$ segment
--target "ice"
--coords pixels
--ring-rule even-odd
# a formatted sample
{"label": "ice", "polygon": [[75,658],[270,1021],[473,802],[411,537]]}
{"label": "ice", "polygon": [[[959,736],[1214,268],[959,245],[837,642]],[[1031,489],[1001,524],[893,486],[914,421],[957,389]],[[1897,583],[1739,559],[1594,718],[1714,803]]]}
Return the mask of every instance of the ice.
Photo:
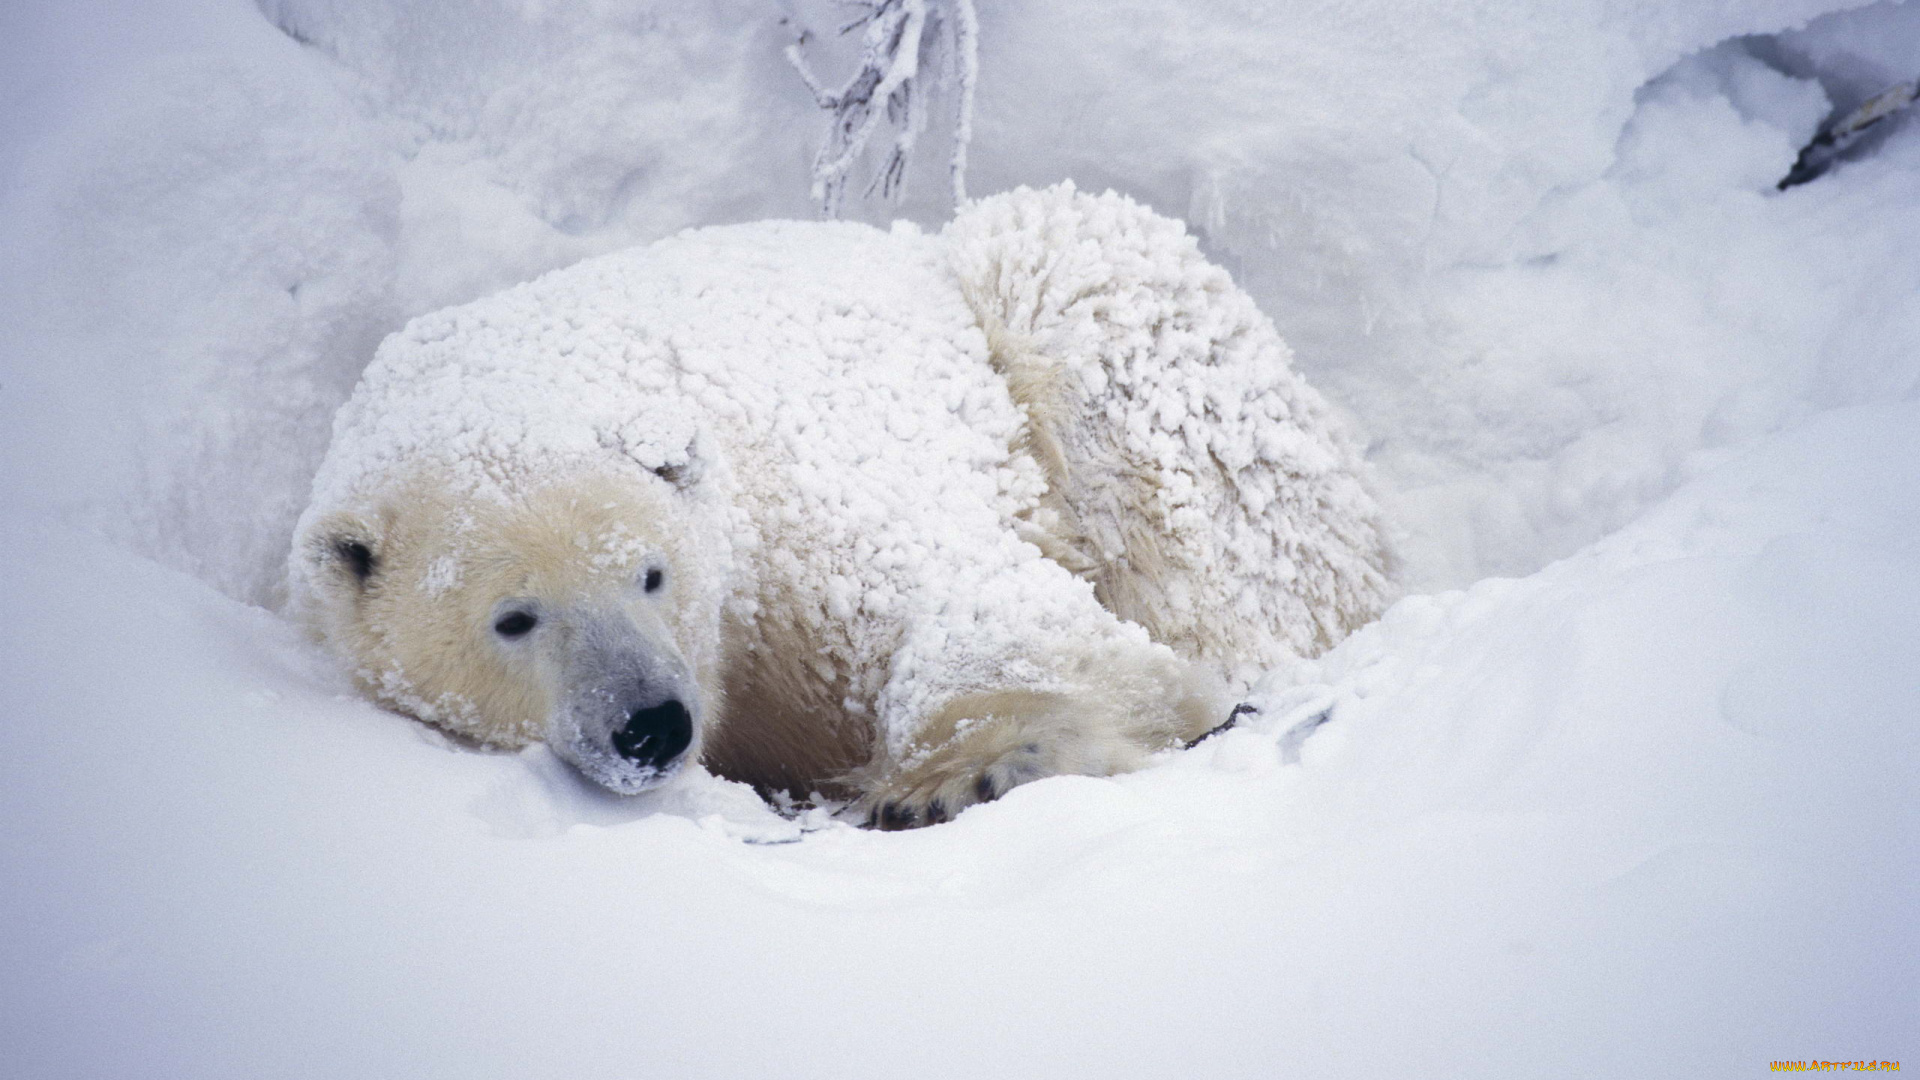
{"label": "ice", "polygon": [[[1772,190],[1820,121],[1917,72],[1920,6],[1809,0],[1728,3],[1354,0],[1284,6],[1076,0],[982,7],[968,187],[978,194],[1072,178],[1184,218],[1278,324],[1316,387],[1355,420],[1403,537],[1413,594],[1333,653],[1268,678],[1242,726],[1126,777],[1042,780],[933,829],[886,835],[779,813],[713,776],[621,801],[581,783],[546,752],[477,753],[372,707],[275,612],[281,561],[333,417],[380,339],[418,315],[689,226],[811,215],[809,167],[824,120],[780,54],[797,26],[831,30],[834,3],[384,3],[37,0],[0,7],[0,526],[11,561],[0,647],[0,1074],[26,1076],[1222,1075],[1753,1075],[1777,1059],[1911,1059],[1920,1002],[1917,775],[1920,452],[1920,137],[1899,119],[1815,182]],[[949,212],[940,153],[925,155],[905,207],[849,205],[849,215],[940,225]]]}

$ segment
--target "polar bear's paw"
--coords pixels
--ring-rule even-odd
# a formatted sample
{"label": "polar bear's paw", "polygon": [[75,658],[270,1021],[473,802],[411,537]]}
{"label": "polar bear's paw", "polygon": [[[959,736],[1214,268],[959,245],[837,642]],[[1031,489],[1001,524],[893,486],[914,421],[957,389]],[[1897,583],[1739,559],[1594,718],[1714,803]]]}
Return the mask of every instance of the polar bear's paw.
{"label": "polar bear's paw", "polygon": [[867,827],[893,831],[946,822],[968,806],[994,800],[1016,786],[1059,773],[1046,750],[1040,743],[1027,743],[986,762],[957,760],[931,770],[918,769],[865,800],[869,808],[866,818]]}
{"label": "polar bear's paw", "polygon": [[900,830],[945,822],[973,804],[992,801],[1021,784],[1059,774],[1103,776],[1136,768],[1153,749],[1126,736],[1118,723],[1059,694],[1006,691],[974,696],[953,702],[928,724],[918,752],[871,783],[863,784],[867,794],[854,807],[857,818],[863,809],[866,826],[886,830]]}

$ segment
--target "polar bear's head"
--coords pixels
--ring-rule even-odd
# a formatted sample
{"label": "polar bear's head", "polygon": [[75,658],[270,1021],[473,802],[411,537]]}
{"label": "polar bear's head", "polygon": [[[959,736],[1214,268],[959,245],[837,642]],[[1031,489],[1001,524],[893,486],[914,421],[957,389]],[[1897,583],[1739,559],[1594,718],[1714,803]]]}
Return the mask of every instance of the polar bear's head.
{"label": "polar bear's head", "polygon": [[345,658],[369,693],[391,707],[483,743],[513,747],[543,740],[590,778],[617,792],[634,793],[655,785],[697,757],[716,704],[719,624],[724,590],[708,540],[688,525],[687,495],[676,477],[645,474],[613,478],[588,472],[501,500],[454,499],[443,485],[416,479],[351,508],[309,516],[296,540],[292,569],[296,602],[324,641]]}

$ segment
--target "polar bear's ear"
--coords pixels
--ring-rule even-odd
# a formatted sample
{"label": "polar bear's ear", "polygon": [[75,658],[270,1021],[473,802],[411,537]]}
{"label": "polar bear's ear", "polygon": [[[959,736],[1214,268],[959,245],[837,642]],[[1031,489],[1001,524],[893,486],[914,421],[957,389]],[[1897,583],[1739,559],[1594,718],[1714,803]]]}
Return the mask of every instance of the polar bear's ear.
{"label": "polar bear's ear", "polygon": [[684,492],[700,483],[706,471],[706,461],[700,444],[701,440],[697,434],[690,438],[684,450],[664,463],[652,467],[651,471],[674,486],[678,490]]}
{"label": "polar bear's ear", "polygon": [[381,570],[380,544],[375,530],[365,521],[353,514],[337,514],[324,521],[309,533],[308,556],[310,564],[319,576],[351,584],[356,587],[365,587]]}
{"label": "polar bear's ear", "polygon": [[360,539],[349,537],[335,538],[332,546],[335,557],[347,567],[359,583],[364,584],[371,578],[378,565],[378,560],[371,545]]}
{"label": "polar bear's ear", "polygon": [[602,428],[597,433],[598,442],[665,480],[683,492],[699,484],[706,472],[706,462],[698,433],[689,421],[670,417],[666,423],[656,417],[645,420],[632,420],[617,428]]}
{"label": "polar bear's ear", "polygon": [[692,468],[690,464],[680,464],[678,465],[663,465],[656,467],[651,470],[654,474],[667,481],[677,489],[684,490],[693,484]]}

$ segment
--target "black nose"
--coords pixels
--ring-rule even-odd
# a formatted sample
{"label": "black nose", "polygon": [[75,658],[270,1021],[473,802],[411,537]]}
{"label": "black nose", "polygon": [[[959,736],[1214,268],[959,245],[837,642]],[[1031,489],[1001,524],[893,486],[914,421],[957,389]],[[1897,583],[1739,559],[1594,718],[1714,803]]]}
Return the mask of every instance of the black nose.
{"label": "black nose", "polygon": [[658,768],[663,767],[681,755],[692,742],[693,728],[689,712],[679,700],[670,699],[659,704],[633,711],[624,727],[613,733],[611,741],[614,748],[622,757],[637,764]]}

